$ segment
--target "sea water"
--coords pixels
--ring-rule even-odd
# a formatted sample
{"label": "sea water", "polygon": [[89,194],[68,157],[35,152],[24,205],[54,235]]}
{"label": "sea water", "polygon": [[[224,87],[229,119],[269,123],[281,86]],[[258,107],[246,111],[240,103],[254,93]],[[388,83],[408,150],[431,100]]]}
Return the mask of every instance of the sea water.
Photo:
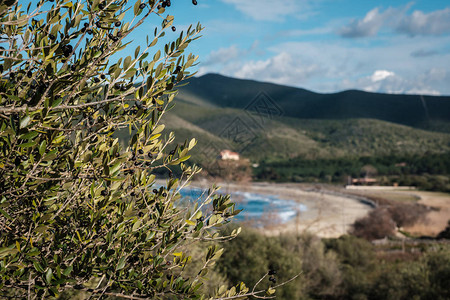
{"label": "sea water", "polygon": [[[235,209],[242,209],[242,212],[235,217],[235,220],[240,221],[272,221],[278,223],[285,223],[295,218],[299,213],[307,210],[306,206],[293,200],[280,199],[278,196],[271,195],[237,191],[230,193],[232,202],[236,202]],[[180,193],[185,199],[192,201],[201,201],[204,199],[207,192],[198,188],[187,187],[181,190]]]}

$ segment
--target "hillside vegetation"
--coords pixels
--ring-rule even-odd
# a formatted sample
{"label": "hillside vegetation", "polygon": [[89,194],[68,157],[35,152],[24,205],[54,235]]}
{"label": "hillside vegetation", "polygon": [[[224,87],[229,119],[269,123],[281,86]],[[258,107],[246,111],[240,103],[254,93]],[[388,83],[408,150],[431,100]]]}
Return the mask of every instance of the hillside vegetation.
{"label": "hillside vegetation", "polygon": [[[302,89],[246,80],[233,79],[218,75],[209,74],[198,78],[191,78],[189,84],[181,88],[174,107],[171,112],[170,122],[166,122],[171,130],[177,130],[180,141],[188,137],[194,136],[198,138],[199,143],[195,150],[199,154],[214,155],[207,148],[213,144],[216,152],[227,147],[256,162],[289,159],[300,157],[306,159],[323,159],[356,156],[372,156],[404,154],[442,153],[450,151],[450,97],[424,97],[409,95],[390,95],[351,91],[334,94],[318,94]],[[246,109],[260,92],[269,97],[267,101],[279,110],[274,115],[260,118],[250,115]],[[241,133],[233,133],[237,123]],[[242,135],[247,139],[243,144],[239,139]]]}

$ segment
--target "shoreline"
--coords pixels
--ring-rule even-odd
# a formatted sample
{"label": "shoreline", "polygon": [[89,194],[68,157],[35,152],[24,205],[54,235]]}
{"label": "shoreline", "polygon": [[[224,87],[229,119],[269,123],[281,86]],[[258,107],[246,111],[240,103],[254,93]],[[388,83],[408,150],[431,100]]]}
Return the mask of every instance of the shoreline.
{"label": "shoreline", "polygon": [[[276,235],[287,232],[294,232],[301,233],[308,232],[316,235],[322,238],[333,238],[341,236],[348,233],[356,219],[366,216],[373,208],[372,204],[365,201],[365,197],[359,197],[338,192],[339,191],[321,186],[320,191],[312,185],[284,183],[260,183],[262,182],[240,184],[238,183],[227,183],[223,182],[216,184],[221,187],[220,191],[227,193],[240,192],[247,192],[265,195],[274,195],[281,199],[294,201],[307,207],[307,211],[297,211],[297,215],[294,219],[281,224],[277,221],[276,212],[273,214],[269,213],[262,218],[263,226],[259,229],[268,235]],[[192,181],[188,187],[207,189],[212,186],[213,182],[203,181]]]}

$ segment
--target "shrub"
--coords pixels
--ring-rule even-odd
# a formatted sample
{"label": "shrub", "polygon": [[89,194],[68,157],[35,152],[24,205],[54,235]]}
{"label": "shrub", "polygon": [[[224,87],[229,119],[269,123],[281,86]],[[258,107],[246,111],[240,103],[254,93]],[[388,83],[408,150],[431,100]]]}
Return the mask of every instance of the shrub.
{"label": "shrub", "polygon": [[[188,71],[198,57],[184,52],[189,43],[196,39],[202,29],[199,25],[179,34],[161,50],[150,51],[174,24],[174,17],[165,13],[170,1],[83,1],[41,0],[24,7],[16,1],[0,1],[0,42],[4,47],[0,48],[0,69],[2,76],[0,83],[0,287],[1,297],[46,298],[65,292],[83,291],[93,298],[106,296],[164,298],[199,298],[199,289],[209,266],[220,256],[221,250],[215,244],[203,250],[205,261],[194,277],[188,278],[182,272],[190,260],[186,240],[212,240],[220,238],[214,228],[220,225],[237,213],[229,197],[215,194],[216,189],[211,189],[207,200],[198,207],[186,208],[174,205],[180,197],[179,191],[200,169],[183,164],[196,143],[195,139],[173,146],[173,133],[165,133],[160,120],[173,103],[176,85],[193,75]],[[162,21],[143,45],[136,48],[133,56],[123,57],[114,62],[109,59],[127,46],[126,37],[153,15]],[[154,170],[169,167],[179,169],[180,178],[171,178],[159,185],[155,181]],[[220,295],[242,293],[247,290],[243,284],[231,290],[222,290]],[[116,137],[127,130],[129,137],[122,146]],[[208,204],[208,214],[202,209]]]}
{"label": "shrub", "polygon": [[391,217],[389,211],[385,208],[378,208],[371,211],[368,216],[362,218],[355,221],[352,231],[352,235],[370,240],[380,239],[385,237],[390,236],[394,233],[395,228],[395,224]]}

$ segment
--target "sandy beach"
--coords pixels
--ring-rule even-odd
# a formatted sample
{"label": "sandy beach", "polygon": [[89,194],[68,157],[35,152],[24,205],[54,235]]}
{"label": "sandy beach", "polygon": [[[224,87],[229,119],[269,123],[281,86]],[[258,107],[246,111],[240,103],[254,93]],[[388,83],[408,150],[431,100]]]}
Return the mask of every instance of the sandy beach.
{"label": "sandy beach", "polygon": [[[272,219],[275,214],[265,216],[265,226],[261,229],[270,235],[274,235],[285,232],[309,232],[317,235],[321,237],[338,237],[348,232],[356,219],[363,217],[373,208],[362,200],[365,198],[355,196],[342,194],[335,190],[319,188],[312,185],[290,184],[264,183],[248,183],[244,184],[230,183],[217,183],[222,187],[221,191],[228,193],[239,191],[270,195],[275,195],[281,199],[292,200],[307,206],[307,211],[298,212],[296,217],[287,223],[281,224]],[[211,184],[205,181],[196,181],[190,185],[194,187],[203,188],[207,189]]]}

